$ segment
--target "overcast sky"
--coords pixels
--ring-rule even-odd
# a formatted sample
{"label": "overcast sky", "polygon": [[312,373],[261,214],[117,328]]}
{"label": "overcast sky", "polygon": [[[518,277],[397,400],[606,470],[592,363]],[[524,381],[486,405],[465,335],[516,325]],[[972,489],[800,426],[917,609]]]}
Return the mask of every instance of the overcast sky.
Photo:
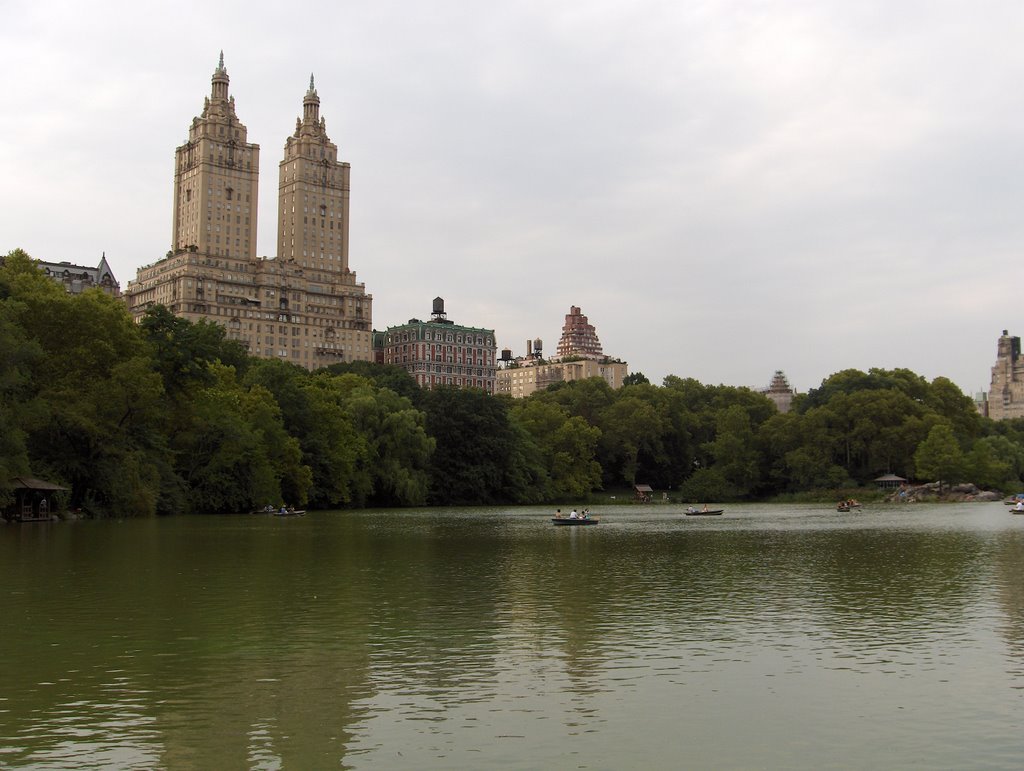
{"label": "overcast sky", "polygon": [[308,3],[0,1],[3,117],[0,121],[0,252],[20,247],[39,259],[95,265],[104,251],[122,286],[170,248],[174,152],[201,108],[222,49],[239,118],[261,150],[259,254],[274,255],[277,165],[313,72],[328,133],[352,168],[350,265],[373,296],[375,329],[426,317],[439,294],[454,322],[495,329],[498,345],[523,354],[528,338],[539,337],[553,354],[569,306],[577,304],[596,326],[605,351],[658,383],[669,373],[713,384],[765,386],[778,368],[803,392],[842,368],[906,367],[930,379],[947,375],[967,393],[987,389],[1001,329],[1024,336],[1020,250],[1024,247],[1024,4],[1018,0],[698,0],[314,1]]}

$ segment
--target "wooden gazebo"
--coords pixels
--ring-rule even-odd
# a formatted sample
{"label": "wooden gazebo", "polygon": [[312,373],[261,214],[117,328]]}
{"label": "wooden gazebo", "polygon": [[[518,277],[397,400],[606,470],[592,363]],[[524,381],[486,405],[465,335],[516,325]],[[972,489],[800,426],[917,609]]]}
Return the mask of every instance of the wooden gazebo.
{"label": "wooden gazebo", "polygon": [[907,479],[903,478],[891,473],[888,473],[873,480],[880,488],[895,488],[899,487],[907,482]]}
{"label": "wooden gazebo", "polygon": [[47,521],[53,518],[55,509],[54,498],[56,493],[68,489],[57,484],[29,477],[16,477],[10,480],[9,487],[13,489],[15,501],[3,511],[5,518],[17,521]]}

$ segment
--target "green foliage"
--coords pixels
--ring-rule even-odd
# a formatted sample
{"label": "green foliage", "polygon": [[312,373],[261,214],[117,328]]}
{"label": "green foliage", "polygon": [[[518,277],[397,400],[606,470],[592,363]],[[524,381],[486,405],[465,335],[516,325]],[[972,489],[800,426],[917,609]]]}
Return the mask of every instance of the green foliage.
{"label": "green foliage", "polygon": [[530,486],[534,491],[531,502],[552,501],[583,498],[601,485],[601,467],[594,458],[601,432],[578,416],[570,417],[566,410],[559,405],[537,399],[527,399],[513,404],[510,413],[512,425],[525,433],[526,456],[536,459],[535,482]]}
{"label": "green foliage", "polygon": [[507,402],[473,389],[440,388],[424,393],[422,402],[426,417],[427,432],[437,442],[431,465],[430,503],[439,504],[504,503],[521,500],[523,490],[532,482],[525,456],[516,452],[516,434],[509,420]]}
{"label": "green foliage", "polygon": [[649,379],[641,372],[635,372],[626,375],[623,379],[623,386],[638,385],[650,383]]}
{"label": "green foliage", "polygon": [[210,367],[215,363],[222,363],[242,372],[247,362],[244,350],[236,341],[227,340],[224,328],[205,319],[193,323],[172,314],[164,305],[154,305],[148,309],[140,324],[145,339],[150,346],[157,371],[161,374],[167,392],[173,399],[189,394],[193,387],[210,385],[215,379]]}
{"label": "green foliage", "polygon": [[311,471],[312,481],[307,500],[311,506],[328,508],[342,506],[369,495],[372,487],[367,470],[367,449],[365,439],[358,434],[344,407],[342,394],[332,386],[332,378],[313,379],[303,368],[278,360],[252,361],[243,382],[250,387],[260,385],[270,392],[279,406],[286,431],[300,443],[302,464]]}
{"label": "green foliage", "polygon": [[391,364],[379,364],[375,362],[361,361],[332,364],[325,370],[334,375],[354,374],[372,382],[377,388],[386,388],[407,399],[414,405],[418,402],[421,391],[412,375],[400,366]]}
{"label": "green foliage", "polygon": [[939,481],[941,494],[942,483],[954,483],[961,480],[966,471],[966,460],[952,429],[948,424],[941,423],[932,427],[927,437],[919,446],[914,456],[918,477]]}
{"label": "green foliage", "polygon": [[729,497],[745,496],[757,487],[760,480],[759,462],[760,457],[754,443],[754,435],[749,414],[737,403],[718,413],[716,438],[712,444],[711,452],[715,460],[714,470],[729,486]]}
{"label": "green foliage", "polygon": [[551,502],[584,498],[596,489],[650,484],[659,490],[677,490],[692,501],[783,495],[862,484],[886,472],[1014,490],[1024,488],[1024,420],[994,423],[977,415],[972,401],[946,378],[928,381],[907,370],[843,370],[794,401],[794,410],[782,416],[762,393],[670,375],[658,387],[636,372],[616,391],[600,378],[556,384],[519,402],[470,390],[420,391],[404,369],[363,362],[340,364],[312,373],[284,361],[251,358],[213,322],[190,323],[155,305],[136,326],[120,302],[96,290],[73,296],[41,273],[27,254],[15,249],[0,266],[0,505],[10,498],[12,476],[35,475],[70,487],[68,502],[98,516],[129,516],[194,511],[241,511],[272,502],[318,507]]}
{"label": "green foliage", "polygon": [[324,372],[313,377],[313,385],[332,397],[347,415],[366,452],[360,459],[357,484],[353,485],[353,502],[358,505],[366,504],[411,506],[426,504],[430,478],[427,468],[436,443],[426,432],[424,414],[415,408],[409,399],[386,387],[379,387],[374,382],[355,374],[333,375]]}
{"label": "green foliage", "polygon": [[732,493],[732,487],[721,472],[714,468],[700,468],[680,488],[680,495],[683,501],[692,502],[707,501],[719,501],[730,500]]}

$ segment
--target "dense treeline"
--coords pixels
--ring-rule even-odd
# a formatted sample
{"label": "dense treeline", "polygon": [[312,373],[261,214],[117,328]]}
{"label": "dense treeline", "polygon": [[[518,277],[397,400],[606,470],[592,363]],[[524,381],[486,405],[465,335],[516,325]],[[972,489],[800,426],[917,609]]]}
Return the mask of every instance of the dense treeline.
{"label": "dense treeline", "polygon": [[267,503],[330,507],[576,501],[599,489],[628,487],[639,481],[689,500],[722,500],[854,486],[887,472],[921,480],[970,481],[1009,492],[1021,489],[1024,470],[1024,421],[992,422],[977,415],[972,402],[944,377],[930,382],[907,370],[842,371],[795,400],[793,411],[781,415],[767,398],[746,388],[711,386],[671,375],[658,387],[637,373],[617,392],[599,379],[560,384],[520,401],[468,390],[421,391],[402,369],[365,363],[340,364],[312,373],[286,362],[251,358],[213,322],[188,323],[158,305],[135,325],[121,302],[96,290],[73,297],[40,273],[26,253],[16,249],[0,268],[0,486],[0,502],[8,499],[10,478],[26,474],[62,483],[71,490],[65,503],[95,516],[244,511]]}

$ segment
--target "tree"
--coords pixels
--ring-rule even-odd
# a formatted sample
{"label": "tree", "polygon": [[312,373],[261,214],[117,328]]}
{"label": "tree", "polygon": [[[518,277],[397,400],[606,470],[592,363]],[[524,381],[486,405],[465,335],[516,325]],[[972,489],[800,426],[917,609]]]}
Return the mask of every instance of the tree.
{"label": "tree", "polygon": [[355,429],[345,404],[345,395],[331,375],[312,375],[301,367],[284,361],[262,359],[251,361],[243,381],[247,387],[262,386],[270,391],[279,406],[286,432],[298,440],[302,451],[302,463],[312,471],[312,486],[309,492],[309,504],[314,507],[331,508],[366,499],[373,490],[372,476],[368,466],[369,453],[365,437]]}
{"label": "tree", "polygon": [[361,505],[370,502],[380,505],[422,505],[426,503],[429,486],[429,462],[436,443],[426,432],[424,413],[414,408],[410,400],[385,387],[378,387],[366,378],[352,374],[336,376],[324,371],[313,376],[313,385],[335,394],[338,405],[344,409],[356,431],[360,434],[366,450],[362,467],[369,485],[355,489],[353,502]]}
{"label": "tree", "polygon": [[931,428],[926,439],[918,447],[914,457],[918,477],[938,480],[941,495],[943,482],[953,483],[961,480],[966,467],[964,455],[949,424],[941,423]]}
{"label": "tree", "polygon": [[538,461],[539,500],[558,500],[582,497],[601,485],[601,467],[594,458],[600,432],[578,416],[570,417],[561,406],[537,399],[530,398],[513,403],[509,413],[511,422],[526,433],[535,448]]}
{"label": "tree", "polygon": [[754,440],[754,434],[747,412],[739,405],[732,405],[718,415],[716,437],[710,449],[715,461],[714,469],[729,486],[731,495],[747,495],[756,487],[760,480],[759,466],[760,458]]}
{"label": "tree", "polygon": [[662,417],[658,410],[648,401],[631,394],[624,394],[602,411],[599,423],[601,430],[600,442],[602,465],[606,479],[612,484],[626,484],[631,487],[636,483],[642,453],[650,457],[659,457],[661,449]]}
{"label": "tree", "polygon": [[479,390],[442,387],[424,392],[422,403],[426,416],[426,430],[437,443],[431,462],[431,485],[429,497],[431,503],[460,505],[505,503],[519,498],[521,488],[531,481],[523,460],[520,438],[509,423],[507,401],[494,398]]}
{"label": "tree", "polygon": [[1014,442],[1004,436],[991,436],[978,439],[968,455],[967,462],[971,480],[981,487],[1014,492],[1019,490],[1024,472],[1024,446]]}
{"label": "tree", "polygon": [[593,377],[584,380],[559,382],[548,387],[545,391],[535,395],[534,397],[559,404],[565,408],[569,415],[580,416],[592,426],[599,424],[601,412],[615,401],[615,393],[605,380],[599,377]]}
{"label": "tree", "polygon": [[415,406],[422,392],[412,375],[400,366],[392,364],[379,364],[375,362],[363,361],[353,361],[329,365],[325,370],[334,375],[354,374],[372,382],[377,388],[388,388],[397,394],[406,398]]}
{"label": "tree", "polygon": [[163,378],[166,390],[172,398],[186,396],[192,386],[210,385],[216,379],[210,370],[210,365],[217,362],[234,367],[241,375],[247,363],[245,351],[238,342],[226,339],[226,332],[223,327],[205,318],[194,323],[173,314],[164,305],[154,305],[147,310],[139,325],[145,339],[151,347],[156,368]]}
{"label": "tree", "polygon": [[650,383],[649,379],[641,372],[635,372],[627,375],[623,378],[622,385],[625,386],[637,385]]}

